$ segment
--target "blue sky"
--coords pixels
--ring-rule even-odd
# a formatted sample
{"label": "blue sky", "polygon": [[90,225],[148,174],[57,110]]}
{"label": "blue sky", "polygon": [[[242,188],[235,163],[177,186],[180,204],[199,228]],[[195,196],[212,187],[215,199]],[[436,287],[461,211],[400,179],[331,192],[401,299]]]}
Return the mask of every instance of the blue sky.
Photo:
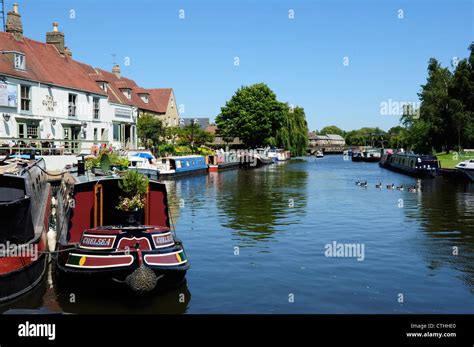
{"label": "blue sky", "polygon": [[[378,126],[385,129],[398,124],[398,115],[380,115],[381,101],[416,102],[420,85],[425,82],[427,61],[434,56],[447,66],[454,57],[467,57],[467,48],[474,36],[473,22],[474,16],[473,1],[412,0],[408,1],[379,0],[365,1],[348,0],[342,1],[238,1],[68,0],[18,0],[22,16],[25,35],[37,40],[44,41],[53,21],[58,21],[75,59],[105,69],[111,69],[114,53],[123,73],[145,87],[173,87],[178,104],[184,105],[183,117],[209,117],[213,119],[238,87],[264,81],[275,91],[279,100],[304,107],[311,131],[333,123],[346,130],[367,126]],[[6,0],[6,8],[10,9],[13,1]],[[184,10],[185,19],[179,19],[180,10]],[[289,10],[294,10],[294,19],[289,19]],[[239,58],[239,66],[234,65],[235,56]],[[344,57],[348,57],[349,66],[344,65]],[[403,10],[403,18],[399,19],[399,9]]]}

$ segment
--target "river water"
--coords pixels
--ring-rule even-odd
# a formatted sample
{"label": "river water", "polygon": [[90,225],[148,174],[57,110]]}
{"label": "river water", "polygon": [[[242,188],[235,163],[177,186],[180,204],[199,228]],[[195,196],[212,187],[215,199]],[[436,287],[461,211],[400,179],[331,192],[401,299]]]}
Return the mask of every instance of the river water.
{"label": "river water", "polygon": [[[42,312],[115,313],[474,313],[474,184],[456,182],[441,178],[421,180],[422,193],[386,189],[386,184],[413,185],[416,179],[379,168],[377,164],[346,162],[341,155],[322,158],[307,157],[256,169],[237,170],[185,178],[167,182],[171,211],[178,235],[183,241],[192,266],[187,275],[187,283],[175,290],[141,298],[130,294],[98,287],[93,283],[83,283],[86,288],[59,288],[51,275],[36,290],[7,308],[36,309]],[[352,244],[360,253],[328,254],[330,246]],[[355,180],[368,181],[368,188],[356,186]],[[382,190],[375,187],[380,181],[383,185]]]}

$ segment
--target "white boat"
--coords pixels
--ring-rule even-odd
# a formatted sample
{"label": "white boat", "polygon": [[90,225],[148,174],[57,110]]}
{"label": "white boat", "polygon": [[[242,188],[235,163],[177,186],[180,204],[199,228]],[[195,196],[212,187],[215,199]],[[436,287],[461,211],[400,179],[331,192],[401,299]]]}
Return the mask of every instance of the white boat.
{"label": "white boat", "polygon": [[463,172],[471,181],[474,181],[474,159],[469,159],[471,160],[467,160],[456,165],[456,169]]}
{"label": "white boat", "polygon": [[274,149],[270,149],[268,152],[268,157],[272,159],[274,162],[279,161],[286,161],[290,159],[291,159],[291,152],[283,149],[275,148]]}
{"label": "white boat", "polygon": [[324,156],[323,152],[318,150],[316,153],[316,157],[319,158],[325,157]]}

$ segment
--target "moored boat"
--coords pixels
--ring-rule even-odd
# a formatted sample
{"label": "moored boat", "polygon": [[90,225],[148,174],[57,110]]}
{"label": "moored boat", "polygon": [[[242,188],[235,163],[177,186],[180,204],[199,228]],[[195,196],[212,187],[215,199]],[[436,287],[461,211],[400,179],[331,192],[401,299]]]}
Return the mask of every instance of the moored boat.
{"label": "moored boat", "polygon": [[363,153],[363,161],[366,162],[379,162],[381,158],[381,151],[382,150],[378,149],[371,148],[366,150]]}
{"label": "moored boat", "polygon": [[358,151],[353,151],[352,157],[351,157],[353,162],[360,162],[364,161],[364,156],[362,152]]}
{"label": "moored boat", "polygon": [[324,157],[324,153],[322,151],[318,150],[315,155],[316,155],[317,158],[321,158]]}
{"label": "moored boat", "polygon": [[137,292],[148,292],[157,288],[182,283],[189,265],[183,246],[171,228],[166,188],[165,184],[150,180],[144,200],[144,209],[125,212],[117,208],[121,200],[121,177],[112,175],[97,177],[87,172],[71,173],[65,173],[58,199],[58,238],[56,266],[58,277],[66,279],[95,280],[124,283]]}
{"label": "moored boat", "polygon": [[417,177],[433,177],[438,174],[439,167],[439,163],[436,156],[400,153],[392,154],[386,152],[379,163],[379,166],[393,171]]}
{"label": "moored boat", "polygon": [[51,187],[47,180],[47,175],[45,171],[45,163],[43,159],[33,160],[7,159],[0,162],[0,242],[1,246],[0,251],[0,302],[10,300],[28,292],[41,282],[45,274],[48,260],[47,252],[47,237],[51,205]]}
{"label": "moored boat", "polygon": [[273,148],[268,151],[268,157],[272,159],[274,162],[281,161],[286,161],[290,159],[291,159],[291,152],[284,149],[277,148]]}
{"label": "moored boat", "polygon": [[207,161],[209,172],[215,172],[233,169],[239,168],[240,161],[236,153],[218,151],[217,154],[207,156]]}
{"label": "moored boat", "polygon": [[462,172],[472,181],[474,181],[474,159],[469,159],[471,160],[462,161],[464,162],[459,163],[455,166],[458,171]]}

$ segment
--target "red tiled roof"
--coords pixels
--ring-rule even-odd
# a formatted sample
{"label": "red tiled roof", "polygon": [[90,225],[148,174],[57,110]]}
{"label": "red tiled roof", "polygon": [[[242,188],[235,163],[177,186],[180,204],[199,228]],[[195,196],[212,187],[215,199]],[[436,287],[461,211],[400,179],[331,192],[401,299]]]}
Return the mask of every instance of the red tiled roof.
{"label": "red tiled roof", "polygon": [[[124,77],[118,77],[113,73],[100,69],[95,70],[119,91],[120,96],[128,105],[132,105],[144,110],[150,111],[156,113],[166,113],[169,100],[171,96],[172,90],[171,88],[163,89],[151,89],[139,87],[134,80]],[[131,89],[131,99],[127,99],[124,95],[121,89]],[[142,99],[139,94],[149,94],[149,99],[147,104]]]}
{"label": "red tiled roof", "polygon": [[16,51],[25,54],[26,58],[26,71],[22,71],[15,69],[12,63],[5,54],[0,54],[0,74],[3,74],[54,85],[98,94],[105,95],[104,91],[89,77],[87,72],[91,67],[88,65],[80,63],[74,60],[67,55],[61,56],[53,45],[35,41],[25,37],[21,41],[17,41],[12,34],[4,32],[0,32],[0,47],[2,51]]}
{"label": "red tiled roof", "polygon": [[[66,55],[60,55],[53,45],[32,40],[25,37],[19,42],[10,33],[0,32],[0,45],[1,51],[16,51],[26,55],[26,71],[21,71],[14,68],[13,64],[5,54],[0,54],[0,74],[3,74],[54,85],[108,96],[110,102],[134,106],[144,110],[156,113],[165,113],[172,93],[172,88],[160,89],[150,89],[139,87],[135,81],[124,77],[117,77],[114,73],[99,69],[95,69],[91,66],[74,60]],[[132,89],[131,99],[126,98],[121,89]],[[102,90],[97,82],[108,81],[107,91]],[[148,104],[142,100],[139,94],[145,94],[149,94]]]}

